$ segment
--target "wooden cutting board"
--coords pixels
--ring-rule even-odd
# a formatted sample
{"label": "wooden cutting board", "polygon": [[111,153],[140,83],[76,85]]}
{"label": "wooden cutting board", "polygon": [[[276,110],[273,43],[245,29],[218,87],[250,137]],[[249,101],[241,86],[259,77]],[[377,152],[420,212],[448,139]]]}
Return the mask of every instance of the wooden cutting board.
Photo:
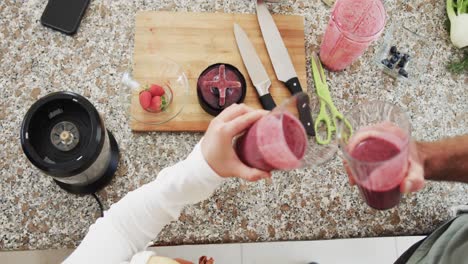
{"label": "wooden cutting board", "polygon": [[[205,112],[198,103],[196,88],[197,79],[202,71],[210,65],[216,63],[227,63],[236,66],[243,74],[247,82],[247,92],[244,103],[255,108],[261,108],[256,91],[252,84],[237,47],[233,31],[233,24],[237,23],[244,29],[254,46],[272,82],[271,93],[277,104],[291,96],[289,90],[277,79],[270,61],[255,14],[199,13],[185,13],[143,11],[137,13],[136,18],[135,43],[133,73],[135,79],[139,82],[139,76],[148,76],[147,69],[143,66],[148,63],[149,55],[161,54],[171,59],[183,67],[190,84],[188,103],[177,117],[166,123],[158,125],[149,125],[131,119],[131,130],[136,131],[205,131],[210,121],[213,117]],[[305,90],[307,86],[305,60],[304,29],[304,21],[302,16],[273,15],[274,19],[284,40],[301,83]],[[138,94],[133,94],[130,112],[138,107]],[[142,115],[138,119],[145,118],[145,113],[141,111]]]}

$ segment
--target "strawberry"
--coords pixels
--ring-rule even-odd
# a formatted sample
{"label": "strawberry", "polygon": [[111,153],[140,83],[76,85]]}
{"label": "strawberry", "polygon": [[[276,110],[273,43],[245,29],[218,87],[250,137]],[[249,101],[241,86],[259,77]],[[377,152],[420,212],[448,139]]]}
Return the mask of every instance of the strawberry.
{"label": "strawberry", "polygon": [[153,96],[161,96],[165,94],[165,93],[164,89],[160,86],[155,84],[152,84],[149,89],[149,91],[152,95]]}
{"label": "strawberry", "polygon": [[157,112],[161,111],[162,101],[162,100],[160,96],[155,96],[151,99],[151,103],[150,106],[145,109],[155,112]]}
{"label": "strawberry", "polygon": [[139,100],[140,104],[143,109],[147,109],[150,105],[151,104],[152,96],[150,92],[148,91],[144,91],[139,94]]}

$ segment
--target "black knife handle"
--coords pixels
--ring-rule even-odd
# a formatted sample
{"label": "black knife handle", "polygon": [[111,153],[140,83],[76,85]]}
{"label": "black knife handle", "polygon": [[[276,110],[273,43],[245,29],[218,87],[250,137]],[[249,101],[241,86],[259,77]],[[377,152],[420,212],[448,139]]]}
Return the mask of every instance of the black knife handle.
{"label": "black knife handle", "polygon": [[296,77],[294,77],[285,82],[285,85],[293,95],[297,93],[302,92],[303,90],[301,86],[298,78]]}
{"label": "black knife handle", "polygon": [[268,93],[264,95],[259,97],[260,101],[262,105],[265,110],[273,110],[276,106],[276,105],[270,93]]}
{"label": "black knife handle", "polygon": [[306,93],[299,95],[296,102],[297,110],[299,113],[299,119],[304,127],[304,128],[309,136],[315,136],[314,121],[312,118],[312,110],[310,110],[310,104],[309,97]]}
{"label": "black knife handle", "polygon": [[[299,118],[305,129],[308,135],[315,136],[315,132],[313,119],[311,115],[310,102],[308,95],[304,93],[303,95],[298,96],[297,101],[297,107],[299,114]],[[302,92],[302,88],[299,81],[298,77],[294,77],[285,82],[285,86],[290,90],[291,94],[295,95],[296,94]]]}
{"label": "black knife handle", "polygon": [[311,136],[315,136],[315,132],[313,119],[311,113],[309,97],[306,93],[299,95],[296,102],[299,115],[299,118],[305,129],[307,134]]}

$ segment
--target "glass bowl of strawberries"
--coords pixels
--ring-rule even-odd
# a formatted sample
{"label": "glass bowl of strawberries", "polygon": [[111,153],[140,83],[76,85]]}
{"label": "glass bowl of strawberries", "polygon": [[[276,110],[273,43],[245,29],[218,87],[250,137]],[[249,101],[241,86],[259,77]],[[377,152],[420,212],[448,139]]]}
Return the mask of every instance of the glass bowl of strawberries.
{"label": "glass bowl of strawberries", "polygon": [[130,117],[135,121],[147,124],[154,125],[165,123],[176,117],[183,109],[187,102],[189,85],[186,75],[181,67],[173,61],[165,57],[159,56],[148,56],[146,66],[133,72],[133,76],[129,73],[125,73],[122,78],[122,82],[129,90],[130,100]]}

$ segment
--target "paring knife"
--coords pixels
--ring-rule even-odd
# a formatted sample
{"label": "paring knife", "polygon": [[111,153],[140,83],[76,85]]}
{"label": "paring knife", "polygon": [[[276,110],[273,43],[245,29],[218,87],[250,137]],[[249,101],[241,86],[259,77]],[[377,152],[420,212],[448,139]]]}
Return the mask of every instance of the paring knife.
{"label": "paring knife", "polygon": [[[256,7],[258,20],[266,47],[276,75],[278,79],[283,82],[293,95],[297,93],[302,92],[302,88],[293,65],[290,57],[276,25],[271,15],[262,0],[257,0],[257,4]],[[297,100],[297,107],[299,114],[299,118],[305,129],[308,135],[315,136],[314,123],[312,119],[308,96],[301,97]]]}
{"label": "paring knife", "polygon": [[253,84],[257,91],[259,96],[260,101],[264,109],[271,110],[276,107],[276,105],[269,91],[269,87],[271,86],[271,82],[265,69],[252,44],[247,35],[244,31],[238,24],[234,23],[234,31],[236,42],[242,58]]}

